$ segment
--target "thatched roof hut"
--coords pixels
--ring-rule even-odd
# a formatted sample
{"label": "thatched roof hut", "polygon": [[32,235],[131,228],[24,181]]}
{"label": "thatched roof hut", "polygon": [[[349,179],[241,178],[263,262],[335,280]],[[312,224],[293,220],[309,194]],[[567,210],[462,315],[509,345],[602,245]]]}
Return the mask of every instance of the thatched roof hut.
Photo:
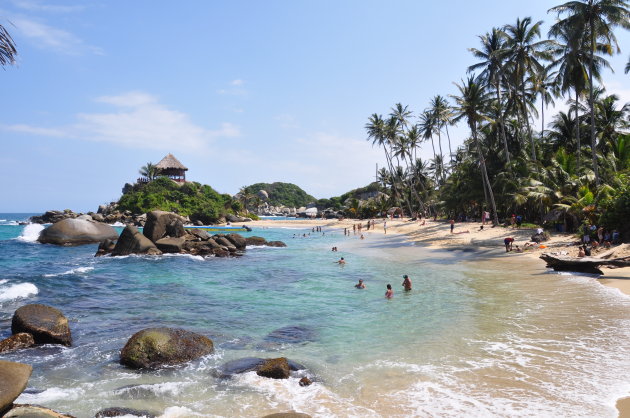
{"label": "thatched roof hut", "polygon": [[189,169],[183,165],[176,157],[169,153],[161,161],[157,163],[156,167],[158,171],[158,175],[162,176],[166,176],[177,182],[186,182],[185,172]]}

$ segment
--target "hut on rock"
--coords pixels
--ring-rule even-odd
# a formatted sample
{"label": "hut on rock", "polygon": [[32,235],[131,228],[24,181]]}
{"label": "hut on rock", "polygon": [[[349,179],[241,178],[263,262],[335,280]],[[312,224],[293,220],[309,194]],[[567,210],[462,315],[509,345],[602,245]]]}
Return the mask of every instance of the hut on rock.
{"label": "hut on rock", "polygon": [[170,153],[164,157],[156,166],[158,176],[165,176],[179,183],[186,183],[186,177],[185,173],[188,169],[179,160]]}

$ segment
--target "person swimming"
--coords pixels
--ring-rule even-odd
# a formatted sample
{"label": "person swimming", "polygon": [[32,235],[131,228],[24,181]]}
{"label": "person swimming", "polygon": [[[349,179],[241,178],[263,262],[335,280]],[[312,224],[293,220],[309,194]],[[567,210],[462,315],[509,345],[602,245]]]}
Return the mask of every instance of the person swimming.
{"label": "person swimming", "polygon": [[403,279],[402,286],[403,286],[405,291],[411,291],[412,289],[412,284],[410,279],[409,279],[408,275],[403,275],[404,281]]}
{"label": "person swimming", "polygon": [[339,261],[336,262],[339,264],[345,264],[346,262],[344,258],[345,257],[341,257]]}
{"label": "person swimming", "polygon": [[385,297],[389,299],[393,298],[394,293],[392,288],[391,285],[392,284],[387,284],[387,290],[385,294]]}
{"label": "person swimming", "polygon": [[360,289],[365,289],[366,287],[367,286],[363,283],[363,279],[359,279],[358,283],[355,286],[355,288]]}

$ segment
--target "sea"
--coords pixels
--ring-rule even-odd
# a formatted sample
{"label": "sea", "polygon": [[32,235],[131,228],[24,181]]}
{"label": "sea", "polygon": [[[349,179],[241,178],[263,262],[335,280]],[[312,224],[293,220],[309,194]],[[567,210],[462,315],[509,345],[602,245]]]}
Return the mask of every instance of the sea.
{"label": "sea", "polygon": [[[30,364],[34,369],[27,388],[16,402],[41,405],[79,417],[92,417],[100,409],[117,406],[147,410],[161,417],[260,417],[274,412],[297,411],[317,417],[616,417],[615,401],[630,394],[630,298],[617,290],[600,285],[593,276],[553,273],[537,260],[476,249],[469,251],[443,251],[412,244],[399,235],[367,235],[364,240],[324,226],[322,233],[300,227],[256,228],[245,234],[285,241],[287,248],[253,247],[240,258],[206,258],[184,255],[156,256],[94,257],[97,245],[62,247],[35,242],[44,225],[18,225],[32,214],[0,214],[0,338],[10,337],[12,313],[24,304],[39,303],[59,308],[69,320],[74,341],[71,347],[47,345],[0,355],[0,359]],[[147,327],[178,327],[206,335],[214,341],[215,353],[181,366],[154,371],[134,371],[119,364],[120,351],[132,334]],[[251,372],[223,378],[218,371],[225,362],[247,357],[288,358],[306,367],[285,380],[266,379]],[[414,290],[405,293],[401,285],[404,273],[410,276]],[[314,383],[302,388],[297,381],[307,375]],[[394,298],[384,298],[387,283],[393,285]],[[354,285],[362,278],[367,287],[359,291]],[[346,265],[336,263],[342,256]]]}

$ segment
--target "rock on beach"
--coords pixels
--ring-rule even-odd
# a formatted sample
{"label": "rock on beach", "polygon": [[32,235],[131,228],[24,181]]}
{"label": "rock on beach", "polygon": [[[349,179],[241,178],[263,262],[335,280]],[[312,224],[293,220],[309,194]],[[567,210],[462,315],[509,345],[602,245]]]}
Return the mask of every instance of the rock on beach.
{"label": "rock on beach", "polygon": [[26,333],[31,334],[36,344],[59,344],[69,346],[72,344],[71,332],[69,327],[67,318],[58,310],[50,306],[39,304],[30,304],[21,307],[16,310],[13,316],[11,329],[13,334]]}

